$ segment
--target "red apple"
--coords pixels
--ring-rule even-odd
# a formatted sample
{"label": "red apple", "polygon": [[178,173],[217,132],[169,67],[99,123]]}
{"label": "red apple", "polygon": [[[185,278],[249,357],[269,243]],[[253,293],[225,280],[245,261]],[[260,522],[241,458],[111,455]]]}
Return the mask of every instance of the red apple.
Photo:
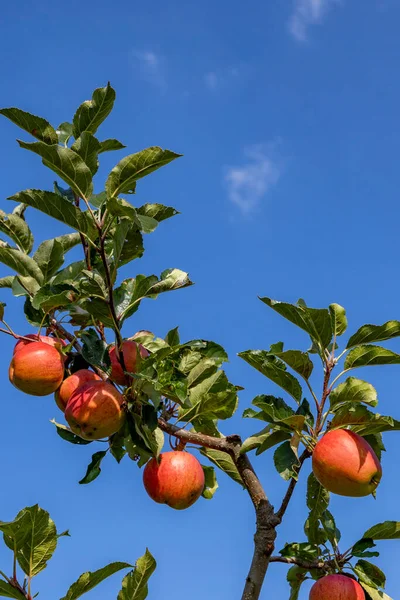
{"label": "red apple", "polygon": [[[149,355],[148,351],[141,345],[129,340],[125,340],[122,347],[125,367],[127,372],[136,373],[137,368],[138,350],[142,359]],[[119,385],[123,386],[128,384],[128,379],[125,375],[120,363],[116,355],[116,350],[115,346],[112,346],[109,352],[110,356],[112,369],[110,379]]]}
{"label": "red apple", "polygon": [[14,348],[13,354],[14,354],[31,343],[39,341],[50,345],[60,350],[61,350],[62,346],[67,346],[68,342],[62,339],[48,336],[39,336],[35,334],[28,334],[23,337],[28,338],[33,341],[31,342],[27,339],[20,339],[16,344]]}
{"label": "red apple", "polygon": [[349,430],[340,429],[327,432],[317,444],[313,452],[312,465],[314,474],[318,481],[328,490],[334,493],[345,496],[358,497],[366,496],[374,492],[382,478],[382,469],[379,461],[374,451],[364,438]]}
{"label": "red apple", "polygon": [[181,510],[190,507],[199,498],[203,491],[205,482],[203,469],[198,460],[192,455],[183,451],[172,451],[161,454],[158,459],[152,458],[147,464],[144,470],[143,480],[146,491],[153,500],[158,503],[163,503],[175,509]]}
{"label": "red apple", "polygon": [[99,439],[108,437],[118,431],[122,425],[125,419],[125,413],[123,407],[123,397],[111,383],[100,380],[101,381],[89,381],[76,389],[69,399],[65,411],[65,417],[72,431],[81,437],[87,439]]}
{"label": "red apple", "polygon": [[44,396],[55,392],[62,383],[64,375],[64,358],[60,352],[53,346],[43,342],[33,342],[26,345],[17,351],[14,355],[10,364],[9,371],[9,378],[11,383],[18,389],[28,394],[38,396]]}
{"label": "red apple", "polygon": [[65,379],[62,383],[60,387],[55,393],[55,400],[59,408],[64,412],[68,402],[75,390],[88,381],[101,380],[101,378],[95,373],[87,369],[80,369]]}
{"label": "red apple", "polygon": [[365,595],[363,590],[359,583],[351,578],[341,574],[333,574],[322,577],[314,584],[310,592],[309,600],[365,600]]}

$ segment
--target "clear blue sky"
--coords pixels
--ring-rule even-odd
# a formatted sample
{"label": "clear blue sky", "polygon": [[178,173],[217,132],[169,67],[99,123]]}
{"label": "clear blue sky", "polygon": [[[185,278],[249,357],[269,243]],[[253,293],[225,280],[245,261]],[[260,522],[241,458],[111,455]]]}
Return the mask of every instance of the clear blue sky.
{"label": "clear blue sky", "polygon": [[[171,266],[189,271],[197,286],[143,304],[126,335],[144,327],[162,335],[179,323],[183,339],[210,338],[224,345],[230,354],[229,377],[244,387],[238,416],[223,432],[237,431],[246,436],[259,425],[240,421],[239,415],[257,393],[279,391],[234,355],[242,349],[267,347],[280,339],[289,347],[307,349],[308,339],[257,300],[258,294],[292,302],[303,296],[312,307],[338,302],[347,308],[351,332],[365,322],[380,323],[400,316],[398,224],[400,215],[398,186],[400,145],[399,4],[391,0],[361,2],[317,0],[234,2],[132,2],[23,0],[3,5],[1,17],[1,106],[17,106],[48,118],[54,124],[70,118],[77,105],[109,80],[117,91],[116,111],[101,131],[104,137],[118,137],[133,152],[150,145],[162,145],[186,156],[139,185],[137,202],[156,201],[175,206],[183,214],[162,225],[147,241],[147,254],[140,264],[132,263],[127,272],[158,273]],[[240,597],[252,550],[254,515],[247,495],[221,473],[220,489],[212,502],[202,500],[184,513],[151,503],[143,491],[140,472],[128,458],[119,466],[110,459],[105,461],[102,476],[90,486],[77,486],[90,458],[92,447],[77,448],[60,441],[48,420],[59,415],[52,399],[23,396],[8,383],[7,369],[14,342],[1,336],[2,426],[0,441],[2,484],[0,519],[9,520],[23,507],[37,502],[49,511],[60,529],[70,528],[72,539],[63,538],[48,571],[36,579],[42,600],[59,599],[81,571],[98,568],[110,560],[135,561],[148,545],[159,563],[148,598],[170,600],[187,593],[191,599],[229,600]],[[335,497],[332,503],[347,548],[374,522],[398,518],[398,433],[386,434],[387,453],[383,459],[384,477],[376,500]],[[50,188],[53,178],[37,157],[19,149],[14,138],[26,137],[4,119],[1,124],[3,198],[28,187]],[[358,372],[377,386],[381,412],[400,418],[398,395],[399,366]],[[280,529],[277,550],[287,541],[300,540],[304,514],[304,485],[300,483],[285,523]],[[254,463],[272,501],[278,505],[286,486],[273,469],[271,455],[265,453]],[[396,542],[380,543],[390,595],[394,596],[400,554]],[[284,565],[272,566],[262,598],[288,598]],[[65,231],[31,210],[29,214],[37,242]],[[28,332],[21,316],[21,305],[4,291],[0,298],[9,302],[8,319],[19,333]],[[115,599],[121,577],[117,575],[86,597],[101,600]],[[120,156],[106,156],[100,175],[104,177]],[[0,567],[9,573],[8,553],[0,548]],[[306,600],[308,587],[304,586],[300,600]],[[0,207],[6,211],[12,205],[4,200]]]}

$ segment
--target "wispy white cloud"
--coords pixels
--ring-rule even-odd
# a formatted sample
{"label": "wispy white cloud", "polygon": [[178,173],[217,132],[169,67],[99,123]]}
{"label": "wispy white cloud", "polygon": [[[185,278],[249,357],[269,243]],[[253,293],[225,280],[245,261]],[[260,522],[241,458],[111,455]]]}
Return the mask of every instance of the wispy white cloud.
{"label": "wispy white cloud", "polygon": [[248,214],[255,210],[263,200],[271,189],[277,184],[282,174],[282,166],[281,161],[275,158],[274,144],[261,144],[249,147],[244,150],[246,162],[239,166],[233,166],[227,167],[225,172],[224,181],[230,201],[239,207],[243,214]]}
{"label": "wispy white cloud", "polygon": [[246,69],[245,65],[239,65],[237,66],[233,66],[223,69],[212,71],[207,72],[204,76],[204,84],[208,89],[213,91],[224,86],[229,83],[236,78],[238,78],[240,74],[244,74]]}
{"label": "wispy white cloud", "polygon": [[133,54],[137,68],[142,78],[149,83],[165,90],[167,86],[165,71],[165,58],[149,50],[144,51],[134,51]]}
{"label": "wispy white cloud", "polygon": [[294,9],[288,24],[289,30],[293,37],[302,43],[307,40],[308,29],[310,26],[320,24],[331,7],[332,7],[340,2],[340,0],[294,0]]}

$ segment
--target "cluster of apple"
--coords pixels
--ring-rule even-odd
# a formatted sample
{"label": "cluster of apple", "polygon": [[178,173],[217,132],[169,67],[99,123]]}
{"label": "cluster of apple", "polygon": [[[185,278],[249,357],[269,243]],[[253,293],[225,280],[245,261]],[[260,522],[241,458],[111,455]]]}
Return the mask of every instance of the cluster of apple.
{"label": "cluster of apple", "polygon": [[[104,380],[96,373],[89,369],[81,369],[72,374],[67,373],[65,367],[66,355],[62,353],[62,347],[67,345],[66,341],[58,338],[28,334],[19,340],[15,347],[9,369],[9,381],[18,389],[30,395],[45,396],[54,393],[56,404],[64,414],[67,422],[73,432],[84,439],[95,440],[106,438],[119,431],[125,421],[124,398],[114,384],[125,387],[129,382],[118,359],[115,346],[110,347],[111,372],[109,380]],[[147,492],[154,501],[166,504],[175,509],[185,509],[192,505],[202,494],[205,482],[203,470],[198,460],[188,452],[165,452],[157,459],[150,460],[144,471],[144,485]],[[137,369],[138,356],[145,358],[149,354],[143,346],[132,340],[124,340],[122,350],[126,371],[134,374]]]}

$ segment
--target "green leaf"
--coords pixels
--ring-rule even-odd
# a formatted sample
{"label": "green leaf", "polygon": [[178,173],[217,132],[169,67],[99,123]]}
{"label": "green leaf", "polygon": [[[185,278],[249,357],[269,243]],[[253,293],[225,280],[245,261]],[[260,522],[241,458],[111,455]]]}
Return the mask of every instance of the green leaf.
{"label": "green leaf", "polygon": [[175,327],[175,328],[170,330],[167,334],[165,338],[165,340],[169,346],[178,346],[180,343],[179,331],[179,327]]}
{"label": "green leaf", "polygon": [[346,347],[351,348],[360,345],[369,344],[372,342],[382,341],[394,338],[400,336],[400,321],[392,320],[380,325],[374,325],[368,324],[364,325],[354,334],[350,338]]}
{"label": "green leaf", "polygon": [[287,481],[293,478],[293,479],[297,480],[298,476],[298,471],[299,463],[298,459],[296,455],[293,451],[289,441],[286,441],[278,447],[274,453],[274,463],[276,469],[283,479]]}
{"label": "green leaf", "polygon": [[331,429],[343,428],[345,426],[350,426],[353,431],[361,435],[373,434],[385,431],[400,430],[400,422],[395,420],[391,417],[387,416],[383,416],[377,413],[373,413],[362,405],[355,405],[350,403],[346,403],[337,410],[331,423]]}
{"label": "green leaf", "polygon": [[[136,312],[142,299],[146,297],[153,297],[161,293],[194,285],[189,278],[188,274],[177,269],[169,269],[161,273],[159,280],[155,275],[147,277],[143,275],[139,275],[134,279],[127,280],[122,284],[124,287],[124,298],[122,303],[119,302],[117,311],[121,322]],[[118,295],[118,289],[114,292]]]}
{"label": "green leaf", "polygon": [[180,214],[175,208],[156,203],[149,203],[151,204],[146,204],[136,209],[137,214],[143,216],[150,217],[154,219],[159,222],[172,217],[176,215]]}
{"label": "green leaf", "polygon": [[98,88],[93,92],[92,99],[84,102],[80,105],[75,114],[73,120],[73,133],[76,140],[84,130],[94,135],[101,124],[108,116],[112,110],[116,95],[114,90],[109,83],[103,88]]}
{"label": "green leaf", "polygon": [[93,454],[92,459],[88,467],[84,478],[79,481],[79,484],[86,484],[90,483],[94,480],[100,475],[101,471],[100,465],[103,459],[106,455],[108,451],[100,451]]}
{"label": "green leaf", "polygon": [[386,521],[375,525],[369,529],[364,533],[363,538],[369,538],[375,540],[387,540],[400,539],[400,522],[392,521]]}
{"label": "green leaf", "polygon": [[274,300],[264,297],[260,300],[266,304],[282,316],[296,325],[308,333],[312,339],[319,343],[322,348],[326,348],[332,340],[332,326],[331,315],[327,309],[317,309],[309,308],[299,301],[298,305],[294,305]]}
{"label": "green leaf", "polygon": [[111,370],[111,363],[107,344],[97,336],[93,330],[88,330],[81,335],[83,342],[82,350],[81,353],[83,357],[88,363],[94,367],[97,367],[110,376]]}
{"label": "green leaf", "polygon": [[86,440],[75,434],[66,426],[58,423],[53,419],[50,422],[55,425],[57,433],[62,439],[70,443],[78,445],[86,445],[92,443],[92,440]]}
{"label": "green leaf", "polygon": [[29,254],[32,249],[34,241],[32,233],[24,219],[14,214],[6,214],[4,211],[0,210],[0,230],[11,238],[22,252]]}
{"label": "green leaf", "polygon": [[306,578],[307,572],[306,570],[295,565],[288,570],[287,577],[287,581],[289,582],[290,588],[291,593],[290,594],[289,600],[298,600],[301,586],[303,582],[304,582]]}
{"label": "green leaf", "polygon": [[[128,263],[137,258],[139,258],[144,254],[143,237],[139,230],[134,226],[127,231],[122,241],[120,238],[119,242],[122,246],[119,256],[118,267]],[[116,229],[115,236],[122,235],[122,229],[123,225],[119,224]],[[114,237],[114,251],[116,242]],[[121,229],[121,235],[119,232]]]}
{"label": "green leaf", "polygon": [[41,243],[33,257],[43,274],[43,282],[45,283],[57,272],[64,262],[64,254],[63,245],[56,239],[50,239]]}
{"label": "green leaf", "polygon": [[0,303],[0,321],[3,321],[4,315],[4,310],[6,306],[6,304],[1,302]]}
{"label": "green leaf", "polygon": [[137,560],[134,570],[129,573],[124,579],[122,583],[122,588],[118,595],[117,600],[146,600],[148,593],[148,581],[155,570],[156,566],[156,561],[147,548],[145,554]]}
{"label": "green leaf", "polygon": [[105,282],[101,274],[94,270],[90,271],[85,269],[82,272],[82,277],[79,282],[79,289],[86,295],[93,297],[98,297],[104,299],[107,297],[107,291]]}
{"label": "green leaf", "polygon": [[82,261],[73,262],[63,269],[56,273],[51,282],[54,285],[64,284],[75,285],[80,278],[83,270],[86,268],[86,264],[84,260],[80,260]]}
{"label": "green leaf", "polygon": [[282,398],[278,398],[270,395],[258,395],[252,402],[256,407],[260,408],[263,413],[263,417],[266,416],[265,420],[282,425],[286,426],[286,427],[297,431],[301,431],[304,425],[305,419],[304,415],[297,415],[292,408],[285,403]]}
{"label": "green leaf", "polygon": [[158,147],[151,147],[134,154],[129,155],[121,160],[113,169],[110,173],[106,182],[106,190],[109,198],[116,197],[120,194],[127,193],[125,194],[134,193],[137,180],[147,175],[181,156],[168,150],[164,150]]}
{"label": "green leaf", "polygon": [[76,582],[72,584],[67,593],[61,600],[76,600],[91,590],[107,578],[123,569],[129,568],[133,565],[123,562],[114,562],[96,571],[83,573]]}
{"label": "green leaf", "polygon": [[383,443],[382,434],[383,433],[377,432],[379,433],[375,433],[367,434],[363,436],[366,441],[367,441],[374,451],[377,456],[378,460],[381,460],[383,451],[387,451]]}
{"label": "green leaf", "polygon": [[379,556],[379,552],[371,552],[367,550],[376,546],[372,539],[368,538],[363,538],[353,545],[351,552],[351,555],[354,557],[366,558],[371,557],[375,557]]}
{"label": "green leaf", "polygon": [[[118,267],[120,262],[121,254],[123,250],[124,246],[127,241],[127,237],[128,233],[132,228],[132,224],[130,220],[126,218],[122,218],[113,235],[113,254],[112,252],[113,264],[111,270],[111,277],[113,281],[115,281]],[[140,239],[141,237],[139,233]]]}
{"label": "green leaf", "polygon": [[107,198],[107,194],[103,191],[98,194],[92,194],[88,200],[89,200],[90,204],[91,204],[97,208],[99,208],[106,202]]}
{"label": "green leaf", "polygon": [[329,504],[330,495],[328,491],[321,485],[315,477],[313,473],[311,473],[308,478],[307,485],[307,495],[306,499],[307,503],[307,507],[314,513],[315,518],[319,518],[322,514],[327,508]]}
{"label": "green leaf", "polygon": [[139,221],[140,225],[140,229],[143,233],[147,234],[151,233],[157,228],[158,224],[159,224],[157,220],[152,218],[153,217],[143,216],[138,214],[137,217]]}
{"label": "green leaf", "polygon": [[45,326],[49,324],[49,319],[45,318],[45,314],[43,310],[39,309],[39,310],[34,309],[31,302],[31,298],[27,297],[24,304],[24,313],[26,318],[29,323],[35,327],[41,327]]}
{"label": "green leaf", "polygon": [[205,499],[212,499],[219,486],[216,477],[214,468],[209,466],[202,466],[205,478],[205,486],[202,495]]}
{"label": "green leaf", "polygon": [[[44,191],[40,190],[28,189],[8,198],[17,202],[23,202],[58,220],[89,237],[94,233],[94,226],[88,215],[72,204],[65,201],[58,195],[52,192]],[[68,239],[74,241],[75,246],[77,237]],[[65,244],[69,243],[65,239]]]}
{"label": "green leaf", "polygon": [[58,183],[57,181],[54,181],[53,188],[54,193],[55,193],[65,200],[72,203],[75,201],[75,195],[73,191],[70,187],[66,188],[62,188]]}
{"label": "green leaf", "polygon": [[179,420],[191,422],[199,417],[210,419],[226,419],[231,417],[235,411],[238,405],[237,390],[228,380],[224,371],[219,371],[212,374],[193,387],[190,388],[189,399],[179,411]]}
{"label": "green leaf", "polygon": [[361,558],[354,567],[354,571],[362,582],[374,588],[385,587],[386,578],[383,572],[375,565]]}
{"label": "green leaf", "polygon": [[346,312],[344,308],[338,304],[333,304],[329,305],[329,310],[331,318],[332,328],[333,334],[337,337],[342,335],[346,331],[347,327],[347,321]]}
{"label": "green leaf", "polygon": [[345,370],[353,369],[358,367],[369,366],[393,364],[400,364],[400,355],[385,348],[372,345],[366,345],[364,346],[357,346],[348,353],[344,365]]}
{"label": "green leaf", "polygon": [[62,122],[58,127],[56,132],[58,137],[58,143],[61,144],[67,145],[67,144],[69,140],[73,135],[73,128],[71,123],[67,122]]}
{"label": "green leaf", "polygon": [[42,157],[43,164],[52,170],[66,182],[79,197],[88,198],[92,192],[92,176],[89,168],[77,153],[68,148],[57,145],[48,145],[43,142],[26,143],[18,140],[20,146],[37,154]]}
{"label": "green leaf", "polygon": [[330,394],[330,402],[331,410],[347,402],[364,403],[374,407],[378,404],[377,393],[374,387],[369,383],[350,376],[346,381],[336,387]]}
{"label": "green leaf", "polygon": [[79,137],[75,141],[71,148],[75,152],[81,157],[90,170],[93,176],[97,173],[99,165],[98,155],[101,147],[99,140],[88,131],[83,131]]}
{"label": "green leaf", "polygon": [[283,362],[278,360],[266,351],[258,350],[249,350],[237,354],[249,364],[286,391],[298,402],[301,400],[302,394],[302,389],[300,384],[296,378],[285,370],[286,368]]}
{"label": "green leaf", "polygon": [[372,587],[371,587],[362,581],[360,581],[360,583],[364,590],[367,592],[368,596],[368,600],[392,600],[387,594]]}
{"label": "green leaf", "polygon": [[8,583],[4,581],[0,580],[0,596],[3,597],[12,598],[18,600],[26,600],[26,595],[13,586]]}
{"label": "green leaf", "polygon": [[308,353],[295,350],[287,350],[289,351],[275,352],[273,353],[276,357],[280,359],[296,372],[306,379],[310,377],[314,367],[313,363],[309,357]]}
{"label": "green leaf", "polygon": [[335,520],[332,514],[329,510],[325,510],[320,517],[320,521],[323,528],[327,535],[328,540],[329,540],[334,548],[337,548],[338,543],[341,537],[340,531],[337,529],[336,525]]}
{"label": "green leaf", "polygon": [[12,289],[13,295],[17,297],[22,296],[34,296],[40,288],[40,284],[36,280],[31,277],[15,276],[12,283]]}
{"label": "green leaf", "polygon": [[8,119],[21,128],[26,131],[39,140],[47,144],[56,144],[58,141],[58,137],[56,132],[52,126],[43,118],[36,116],[17,108],[5,108],[0,110],[0,114],[4,115]]}
{"label": "green leaf", "polygon": [[[271,447],[277,443],[290,439],[291,435],[290,433],[283,431],[276,431],[272,429],[271,425],[268,425],[267,427],[249,437],[243,442],[240,451],[240,455],[251,451],[257,448],[257,454],[259,454],[263,451]],[[264,448],[263,447],[264,441],[267,447]]]}
{"label": "green leaf", "polygon": [[33,577],[43,570],[47,565],[48,560],[50,560],[56,548],[58,536],[56,528],[54,523],[47,512],[36,505],[31,507],[28,507],[19,512],[15,520],[11,522],[0,522],[0,529],[3,533],[5,542],[8,547],[16,551],[16,556],[19,564],[24,573],[29,577]]}
{"label": "green leaf", "polygon": [[128,218],[140,228],[140,222],[138,218],[136,210],[131,203],[123,199],[119,198],[111,197],[107,203],[107,207],[111,215],[115,216],[124,217]]}
{"label": "green leaf", "polygon": [[119,150],[125,148],[126,146],[116,139],[107,139],[105,140],[100,142],[100,148],[99,153]]}
{"label": "green leaf", "polygon": [[200,449],[201,454],[207,458],[215,465],[237,483],[244,487],[242,479],[231,457],[227,453],[220,451],[203,448]]}
{"label": "green leaf", "polygon": [[19,274],[26,277],[31,277],[36,280],[40,285],[43,281],[43,274],[35,261],[29,256],[19,250],[0,246],[0,262],[1,262],[15,271]]}
{"label": "green leaf", "polygon": [[308,542],[304,542],[302,543],[287,543],[282,550],[279,551],[279,554],[284,557],[292,557],[304,560],[313,562],[318,558],[319,552],[319,548],[317,544],[311,544]]}
{"label": "green leaf", "polygon": [[70,286],[46,284],[41,287],[40,288],[32,299],[32,305],[34,309],[43,309],[46,313],[51,310],[69,305],[77,299],[77,294]]}
{"label": "green leaf", "polygon": [[12,288],[15,277],[16,276],[7,276],[0,278],[0,288]]}
{"label": "green leaf", "polygon": [[80,234],[78,233],[68,233],[70,234],[66,234],[59,236],[58,236],[54,239],[62,244],[64,253],[65,253],[74,247],[81,242]]}

